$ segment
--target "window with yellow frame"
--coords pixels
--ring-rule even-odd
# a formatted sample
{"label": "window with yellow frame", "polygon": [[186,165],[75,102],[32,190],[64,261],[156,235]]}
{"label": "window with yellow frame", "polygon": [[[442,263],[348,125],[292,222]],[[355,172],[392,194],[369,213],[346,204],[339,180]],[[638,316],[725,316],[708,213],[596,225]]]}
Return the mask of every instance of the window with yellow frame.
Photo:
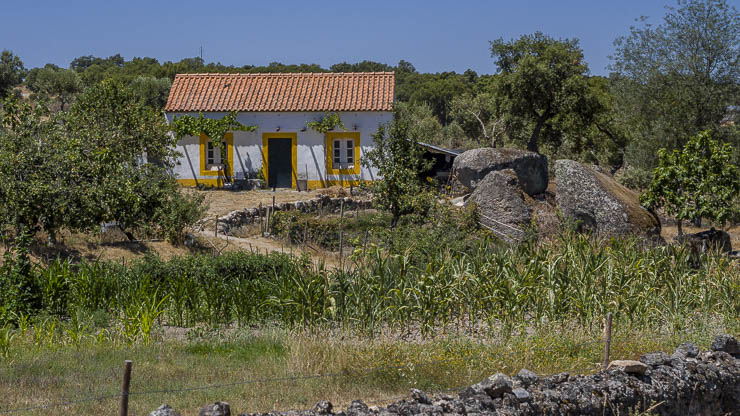
{"label": "window with yellow frame", "polygon": [[228,176],[233,176],[233,133],[227,133],[224,137],[225,145],[223,149],[215,145],[209,137],[204,134],[200,135],[200,176],[218,176],[219,172],[223,172]]}
{"label": "window with yellow frame", "polygon": [[326,147],[327,151],[326,156],[327,174],[360,174],[360,132],[328,132],[326,135]]}

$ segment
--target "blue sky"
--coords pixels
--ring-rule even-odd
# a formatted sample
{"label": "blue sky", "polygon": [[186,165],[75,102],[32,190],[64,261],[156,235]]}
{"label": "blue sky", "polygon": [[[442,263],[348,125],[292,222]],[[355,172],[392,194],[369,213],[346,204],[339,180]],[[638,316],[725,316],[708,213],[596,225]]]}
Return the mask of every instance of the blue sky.
{"label": "blue sky", "polygon": [[[365,59],[394,64],[403,59],[411,62],[421,72],[462,71],[470,68],[480,73],[493,73],[495,69],[488,47],[488,41],[499,38],[509,39],[537,31],[559,38],[579,38],[592,74],[606,74],[614,39],[629,32],[630,25],[641,15],[650,16],[652,22],[660,23],[667,5],[675,5],[675,0],[610,0],[428,1],[323,1],[319,0],[287,1],[198,1],[184,0],[169,2],[131,0],[125,1],[58,1],[30,0],[9,2],[2,7],[3,15],[0,31],[0,49],[8,49],[19,55],[29,69],[49,62],[66,67],[73,58],[83,55],[107,56],[119,53],[127,59],[137,56],[150,56],[162,61],[197,56],[202,45],[204,60],[236,65],[263,65],[273,61],[285,63],[316,63],[325,67],[341,61],[354,62]],[[729,1],[737,7],[739,0]]]}

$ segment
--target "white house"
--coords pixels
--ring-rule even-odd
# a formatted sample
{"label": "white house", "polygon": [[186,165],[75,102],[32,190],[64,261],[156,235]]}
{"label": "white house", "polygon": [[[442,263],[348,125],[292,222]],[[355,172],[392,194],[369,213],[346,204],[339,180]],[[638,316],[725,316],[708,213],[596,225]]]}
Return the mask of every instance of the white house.
{"label": "white house", "polygon": [[[377,171],[360,166],[360,159],[374,144],[372,137],[380,124],[391,121],[394,92],[394,74],[390,72],[370,73],[302,73],[280,74],[180,74],[175,77],[165,110],[169,123],[177,116],[185,115],[221,118],[231,111],[238,111],[237,121],[246,126],[255,125],[257,130],[249,132],[238,131],[227,134],[225,153],[209,144],[210,139],[204,135],[200,137],[186,136],[177,143],[177,149],[182,155],[174,172],[181,184],[192,186],[200,184],[222,186],[224,176],[237,182],[250,179],[265,178],[268,187],[291,188],[305,184],[312,189],[340,184],[344,186],[377,179]],[[338,129],[322,134],[307,127],[307,122],[317,121],[332,111],[338,114],[346,130]],[[219,174],[219,166],[225,166],[226,172]]]}

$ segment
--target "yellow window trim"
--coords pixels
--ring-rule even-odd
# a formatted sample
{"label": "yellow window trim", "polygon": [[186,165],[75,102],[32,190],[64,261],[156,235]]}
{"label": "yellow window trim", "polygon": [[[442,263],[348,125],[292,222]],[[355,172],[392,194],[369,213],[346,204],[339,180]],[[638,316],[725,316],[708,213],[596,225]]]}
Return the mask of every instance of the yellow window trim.
{"label": "yellow window trim", "polygon": [[[359,175],[361,167],[360,164],[360,132],[326,132],[326,168],[327,174],[350,174]],[[354,167],[351,169],[333,169],[333,140],[338,138],[353,139],[354,143],[353,150],[354,148]]]}
{"label": "yellow window trim", "polygon": [[268,156],[268,144],[270,138],[287,138],[291,139],[291,153],[292,173],[291,177],[292,183],[292,188],[296,189],[297,169],[297,133],[292,133],[274,132],[270,133],[264,132],[262,135],[262,161],[263,159],[262,167],[263,177],[265,178],[266,186],[270,187],[269,181],[268,168],[269,163]]}
{"label": "yellow window trim", "polygon": [[[201,134],[200,139],[200,176],[219,176],[219,171],[206,170],[206,149],[207,143],[211,140],[206,134]],[[229,177],[233,177],[233,133],[226,133],[224,138],[226,143],[226,149],[228,165],[226,174],[227,173]]]}

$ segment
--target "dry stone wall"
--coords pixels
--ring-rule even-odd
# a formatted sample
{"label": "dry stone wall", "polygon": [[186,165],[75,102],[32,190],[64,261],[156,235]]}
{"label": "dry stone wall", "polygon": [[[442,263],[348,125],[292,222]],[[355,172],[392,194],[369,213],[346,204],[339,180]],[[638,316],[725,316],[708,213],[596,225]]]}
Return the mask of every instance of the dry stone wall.
{"label": "dry stone wall", "polygon": [[[274,211],[298,211],[308,213],[316,213],[320,212],[325,214],[334,213],[339,213],[342,208],[346,211],[350,211],[360,209],[368,209],[372,207],[372,201],[363,199],[354,199],[350,197],[339,197],[333,198],[325,195],[321,195],[309,200],[275,204]],[[267,214],[268,210],[273,211],[272,205],[264,205],[266,206],[247,208],[240,210],[233,211],[223,216],[218,218],[218,229],[219,233],[227,233],[233,228],[254,223],[259,221],[260,217],[264,218]]]}
{"label": "dry stone wall", "polygon": [[[734,336],[720,335],[715,338],[710,351],[701,352],[695,345],[688,343],[680,345],[672,355],[660,352],[643,355],[639,361],[613,361],[610,368],[597,374],[583,376],[564,373],[542,378],[524,368],[514,377],[497,374],[467,388],[456,396],[448,395],[432,396],[418,390],[412,390],[410,397],[385,407],[370,407],[361,401],[355,401],[344,411],[335,411],[330,402],[320,401],[311,411],[297,412],[245,413],[244,416],[474,416],[501,415],[589,415],[610,416],[648,413],[652,415],[676,416],[693,415],[706,416],[723,415],[727,416],[740,415],[740,345]],[[218,402],[202,408],[201,416],[232,416],[228,403]],[[178,413],[164,404],[152,416],[172,416]]]}

